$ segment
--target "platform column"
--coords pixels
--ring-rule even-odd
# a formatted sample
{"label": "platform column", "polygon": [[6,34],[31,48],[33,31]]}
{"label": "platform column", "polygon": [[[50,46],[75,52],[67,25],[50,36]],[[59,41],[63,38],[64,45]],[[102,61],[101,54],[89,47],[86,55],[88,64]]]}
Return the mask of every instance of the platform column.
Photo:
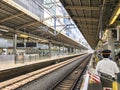
{"label": "platform column", "polygon": [[70,51],[70,47],[68,47],[68,53],[72,52]]}
{"label": "platform column", "polygon": [[51,57],[51,48],[52,44],[53,43],[49,42],[49,54]]}
{"label": "platform column", "polygon": [[75,53],[77,53],[77,49],[75,47]]}
{"label": "platform column", "polygon": [[74,48],[74,53],[76,53],[76,48],[74,46],[73,50]]}
{"label": "platform column", "polygon": [[17,47],[16,49],[17,45],[17,34],[14,34],[13,37],[13,53],[15,62],[16,64],[17,52]]}
{"label": "platform column", "polygon": [[65,52],[65,48],[63,43],[63,55]]}
{"label": "platform column", "polygon": [[59,56],[61,51],[61,49],[60,51],[61,47],[59,44]]}
{"label": "platform column", "polygon": [[71,49],[71,53],[74,53],[74,50],[72,46]]}
{"label": "platform column", "polygon": [[108,35],[108,49],[112,51],[111,54],[112,59],[114,60],[114,42],[112,37],[112,33],[111,30],[109,30]]}

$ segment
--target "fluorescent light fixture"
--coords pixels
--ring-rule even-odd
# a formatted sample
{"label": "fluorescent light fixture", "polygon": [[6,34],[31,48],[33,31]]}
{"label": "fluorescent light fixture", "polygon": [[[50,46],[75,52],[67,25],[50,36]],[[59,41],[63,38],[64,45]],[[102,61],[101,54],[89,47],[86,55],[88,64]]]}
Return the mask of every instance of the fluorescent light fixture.
{"label": "fluorescent light fixture", "polygon": [[0,31],[6,32],[10,32],[9,31],[4,29],[0,29]]}
{"label": "fluorescent light fixture", "polygon": [[116,15],[117,17],[120,13],[120,8],[118,8]]}
{"label": "fluorescent light fixture", "polygon": [[41,42],[48,43],[50,41],[46,40],[42,40]]}
{"label": "fluorescent light fixture", "polygon": [[43,39],[36,37],[29,36],[31,37],[31,38],[39,40],[43,40]]}
{"label": "fluorescent light fixture", "polygon": [[20,37],[24,38],[28,38],[29,36],[24,34],[20,34]]}
{"label": "fluorescent light fixture", "polygon": [[114,16],[110,23],[110,25],[114,23],[118,16]]}
{"label": "fluorescent light fixture", "polygon": [[109,25],[113,24],[119,15],[120,13],[120,9],[119,7],[116,13],[113,17],[112,20],[111,20]]}

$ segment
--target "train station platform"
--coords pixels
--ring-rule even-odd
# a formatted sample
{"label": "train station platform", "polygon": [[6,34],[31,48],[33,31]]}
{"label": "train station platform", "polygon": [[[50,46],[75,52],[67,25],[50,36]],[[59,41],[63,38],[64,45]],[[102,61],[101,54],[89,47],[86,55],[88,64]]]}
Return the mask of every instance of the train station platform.
{"label": "train station platform", "polygon": [[[120,68],[120,27],[119,23],[120,19],[120,0],[80,0],[40,0],[0,0],[0,40],[0,82],[2,82],[31,72],[51,66],[51,71],[48,75],[41,75],[45,77],[44,78],[38,86],[46,85],[46,83],[51,84],[50,86],[54,85],[58,81],[69,71],[73,68],[77,67],[78,64],[81,64],[80,69],[84,66],[83,70],[86,74],[84,78],[83,85],[86,88],[79,89],[82,90],[97,90],[102,90],[100,85],[101,85],[100,77],[95,79],[95,70],[97,63],[100,60],[96,59],[91,58],[91,57],[91,53],[95,52],[99,55],[102,52],[100,51],[108,49],[111,50],[111,56],[108,58],[114,57],[118,55],[119,56],[118,61],[119,70]],[[65,61],[65,67],[57,67],[60,69],[56,72],[52,72],[54,65],[56,65],[55,68],[60,64],[64,62]],[[76,57],[76,61],[70,62],[69,66],[68,63],[69,59]],[[89,56],[84,57],[84,53],[91,51]],[[36,89],[39,90],[54,90],[49,88],[49,84],[47,89]],[[73,71],[73,77],[78,74],[77,70],[75,74]],[[83,56],[82,59],[77,61],[77,56],[80,58]],[[103,89],[106,90],[118,90],[116,89]],[[31,88],[32,87],[37,84],[36,84],[31,84]],[[46,78],[46,82],[44,84],[43,82]],[[43,70],[43,74],[46,71],[47,70]],[[53,83],[54,79],[56,79],[55,83]],[[106,68],[105,65],[101,67],[103,67]],[[82,72],[81,75],[85,75]],[[35,88],[30,90],[36,90]],[[90,57],[91,61],[89,64]],[[0,90],[4,90],[3,89],[0,88]],[[86,62],[82,62],[86,60]],[[32,80],[33,78],[31,74]],[[52,76],[56,75],[56,77]],[[51,81],[50,83],[47,81]],[[99,84],[99,86],[95,86]],[[114,58],[111,59],[115,60]],[[87,68],[87,73],[86,71]],[[37,79],[39,82],[38,78]],[[12,90],[14,89],[9,89]],[[70,89],[65,89],[68,90]]]}
{"label": "train station platform", "polygon": [[7,65],[3,64],[3,66],[1,63],[0,67],[0,71],[9,69],[14,68],[25,66],[38,63],[47,62],[56,60],[56,63],[59,62],[60,58],[61,59],[72,57],[79,55],[82,55],[82,53],[76,54],[75,53],[73,54],[60,55],[54,56],[41,56],[38,60],[34,60],[26,62],[20,63],[14,64],[16,63],[12,64],[14,63],[10,64],[5,64]]}

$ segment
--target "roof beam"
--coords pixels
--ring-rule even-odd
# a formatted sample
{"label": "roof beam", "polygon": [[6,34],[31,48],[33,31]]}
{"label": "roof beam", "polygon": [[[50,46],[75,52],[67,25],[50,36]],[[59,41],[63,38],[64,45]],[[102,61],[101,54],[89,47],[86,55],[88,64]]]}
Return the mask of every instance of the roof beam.
{"label": "roof beam", "polygon": [[82,28],[81,26],[80,30],[81,28],[84,32],[85,30],[88,31],[98,31],[94,28],[89,28],[91,27],[87,28],[87,27]]}
{"label": "roof beam", "polygon": [[83,24],[77,23],[78,26],[86,28],[88,27],[89,28],[97,28],[98,26],[97,25],[87,24]]}
{"label": "roof beam", "polygon": [[68,9],[72,9],[85,10],[100,10],[99,7],[95,7],[85,6],[67,6],[64,8]]}
{"label": "roof beam", "polygon": [[3,13],[5,13],[9,15],[13,15],[7,11],[4,10],[0,8],[0,11]]}
{"label": "roof beam", "polygon": [[93,30],[97,31],[97,28],[89,27],[79,27],[83,30]]}
{"label": "roof beam", "polygon": [[[96,32],[86,31],[85,34],[88,35],[93,35],[93,37],[95,33],[96,35]],[[86,37],[87,37],[87,36],[86,35]]]}
{"label": "roof beam", "polygon": [[16,27],[16,29],[19,29],[27,27],[33,25],[40,23],[41,22],[34,21],[36,22],[30,22],[26,24],[24,24],[20,26]]}
{"label": "roof beam", "polygon": [[[0,9],[0,11],[11,16],[13,15],[13,14],[9,12],[2,9]],[[16,17],[23,20],[24,22],[24,19],[20,17]]]}
{"label": "roof beam", "polygon": [[0,22],[4,22],[11,19],[15,18],[24,14],[25,13],[19,13],[12,15],[8,17],[1,19]]}
{"label": "roof beam", "polygon": [[75,20],[88,21],[93,21],[96,22],[100,20],[97,18],[89,18],[76,16],[74,16],[71,18]]}
{"label": "roof beam", "polygon": [[23,7],[12,0],[1,0],[15,8],[16,9],[23,12],[24,13],[34,19],[38,21],[40,21],[40,18],[36,15]]}

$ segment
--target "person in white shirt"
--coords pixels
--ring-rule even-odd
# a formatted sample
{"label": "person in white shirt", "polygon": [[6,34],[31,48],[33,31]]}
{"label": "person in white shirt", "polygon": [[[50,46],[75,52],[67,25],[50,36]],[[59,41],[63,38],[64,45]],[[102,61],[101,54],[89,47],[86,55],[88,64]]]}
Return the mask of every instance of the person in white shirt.
{"label": "person in white shirt", "polygon": [[[111,51],[109,50],[103,50],[102,53],[103,59],[97,63],[96,70],[96,72],[97,74],[103,74],[107,76],[109,75],[110,76],[113,78],[115,77],[115,74],[119,73],[119,69],[116,63],[113,61],[109,59]],[[102,78],[102,75],[101,76],[101,80],[103,87],[112,87],[112,80],[111,82],[108,80],[104,78]]]}

